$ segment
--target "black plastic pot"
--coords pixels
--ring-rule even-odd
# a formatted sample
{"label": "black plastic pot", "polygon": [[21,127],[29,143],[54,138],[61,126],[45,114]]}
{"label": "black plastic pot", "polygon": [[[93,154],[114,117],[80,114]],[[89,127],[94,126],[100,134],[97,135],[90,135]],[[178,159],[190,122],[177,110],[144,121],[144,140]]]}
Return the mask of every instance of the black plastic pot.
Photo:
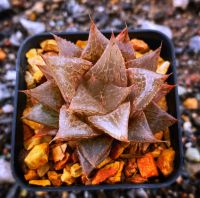
{"label": "black plastic pot", "polygon": [[[13,120],[12,137],[12,170],[18,184],[25,188],[29,190],[46,191],[86,190],[113,189],[120,189],[143,188],[159,188],[167,186],[174,182],[178,176],[182,165],[183,157],[180,123],[178,122],[170,128],[171,142],[173,147],[176,152],[174,165],[175,165],[173,173],[167,177],[160,177],[160,182],[158,183],[152,180],[147,183],[141,184],[134,184],[128,183],[109,185],[110,184],[105,184],[93,186],[76,185],[72,186],[50,187],[41,187],[29,185],[27,181],[25,181],[21,168],[22,164],[19,163],[20,156],[20,152],[23,147],[23,137],[22,124],[20,118],[26,103],[26,99],[25,95],[18,92],[20,90],[26,89],[26,86],[24,76],[26,70],[27,64],[25,53],[30,49],[39,47],[40,42],[46,39],[52,38],[52,35],[48,33],[44,33],[27,38],[22,44],[18,52],[16,67],[17,75],[16,81],[15,98],[15,108]],[[176,84],[176,75],[175,58],[174,49],[172,44],[170,40],[163,34],[159,32],[150,30],[140,30],[136,31],[129,31],[130,38],[137,38],[142,39],[149,44],[150,48],[155,49],[160,46],[162,41],[162,47],[161,56],[166,60],[170,61],[171,66],[168,73],[172,73],[168,79],[168,84]],[[179,110],[179,103],[177,91],[177,88],[174,88],[167,96],[168,112],[175,117],[180,121]],[[78,33],[59,33],[58,35],[65,38],[70,41],[74,42],[78,40],[87,40],[88,36],[88,33],[76,32]],[[110,37],[111,32],[104,32],[105,36]]]}

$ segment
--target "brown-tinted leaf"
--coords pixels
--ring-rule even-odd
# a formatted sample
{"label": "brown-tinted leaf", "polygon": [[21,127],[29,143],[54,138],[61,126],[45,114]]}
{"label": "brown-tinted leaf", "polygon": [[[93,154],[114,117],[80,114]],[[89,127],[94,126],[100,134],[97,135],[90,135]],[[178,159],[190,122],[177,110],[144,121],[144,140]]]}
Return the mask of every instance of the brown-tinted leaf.
{"label": "brown-tinted leaf", "polygon": [[85,60],[78,58],[66,58],[62,56],[43,56],[44,59],[48,67],[51,71],[51,73],[63,96],[66,102],[70,102],[75,93],[76,89],[78,86],[82,77],[87,70],[89,70],[92,65],[91,63]]}
{"label": "brown-tinted leaf", "polygon": [[144,54],[142,57],[131,60],[127,62],[126,63],[126,67],[129,68],[140,68],[150,70],[155,72],[157,68],[159,56],[160,56],[161,47],[158,48],[154,51]]}
{"label": "brown-tinted leaf", "polygon": [[112,37],[102,55],[93,67],[87,72],[86,77],[86,78],[90,78],[92,76],[93,78],[101,80],[106,83],[113,83],[114,85],[121,86],[127,86],[127,81],[125,64],[124,59],[120,50],[116,43],[116,42],[115,38]]}
{"label": "brown-tinted leaf", "polygon": [[47,67],[49,66],[45,65],[37,65],[38,67],[44,75],[45,76],[47,80],[52,80],[53,78],[51,73],[51,69]]}
{"label": "brown-tinted leaf", "polygon": [[60,92],[60,91],[57,86],[53,80],[49,80],[51,81],[47,81],[37,87],[33,89],[25,90],[24,92],[28,95],[32,97],[42,104],[47,106],[55,110],[55,111],[59,111],[59,110],[64,102],[64,101]]}
{"label": "brown-tinted leaf", "polygon": [[22,117],[29,120],[34,121],[38,123],[43,124],[47,126],[57,128],[58,126],[58,113],[55,111],[47,107],[42,105],[43,104],[35,104],[31,109],[29,113]]}
{"label": "brown-tinted leaf", "polygon": [[131,91],[131,87],[120,87],[110,84],[106,84],[101,81],[97,80],[89,80],[88,82],[83,84],[78,87],[76,94],[72,100],[69,108],[74,111],[79,113],[83,113],[89,116],[89,115],[104,114],[112,111],[118,107],[127,97],[130,93]]}
{"label": "brown-tinted leaf", "polygon": [[129,122],[129,126],[128,137],[129,141],[136,143],[154,142],[156,142],[159,140],[156,140],[148,124],[147,120],[143,111],[142,111],[135,113],[135,114],[131,119]]}
{"label": "brown-tinted leaf", "polygon": [[92,166],[84,156],[79,150],[78,148],[77,151],[81,165],[83,173],[87,176],[89,176],[89,174],[96,168]]}
{"label": "brown-tinted leaf", "polygon": [[131,44],[130,39],[128,33],[128,28],[126,28],[128,27],[124,28],[116,38],[117,42],[117,44],[122,53],[123,57],[124,57],[125,61],[129,61],[130,60],[135,59],[135,53],[132,43]]}
{"label": "brown-tinted leaf", "polygon": [[84,140],[81,140],[78,146],[79,153],[80,152],[81,152],[85,159],[94,167],[95,167],[103,161],[109,154],[111,147],[112,142],[112,138],[111,138],[107,136],[104,135],[100,136]]}
{"label": "brown-tinted leaf", "polygon": [[76,116],[67,110],[66,106],[64,104],[60,110],[59,121],[59,129],[54,140],[76,140],[82,138],[86,138],[96,136],[99,134],[93,132],[93,131],[87,124],[83,122]]}
{"label": "brown-tinted leaf", "polygon": [[90,116],[88,115],[104,114],[106,111],[99,101],[94,98],[91,94],[86,88],[86,87],[81,84],[78,88],[76,94],[72,99],[69,109],[70,109],[75,112],[80,113],[85,113],[83,114]]}
{"label": "brown-tinted leaf", "polygon": [[168,76],[168,75],[157,74],[157,73],[148,70],[137,68],[129,68],[127,71],[129,81],[133,86],[131,95],[132,107],[132,114],[134,111],[141,110],[147,106],[151,101],[157,93],[164,82]]}
{"label": "brown-tinted leaf", "polygon": [[109,41],[108,40],[97,28],[93,21],[91,19],[91,24],[90,29],[89,36],[87,44],[82,53],[81,58],[85,59],[94,63],[100,58],[104,51]]}
{"label": "brown-tinted leaf", "polygon": [[56,41],[58,47],[59,53],[59,55],[67,57],[80,57],[81,55],[82,49],[78,47],[78,46],[73,43],[53,34],[54,38]]}
{"label": "brown-tinted leaf", "polygon": [[170,85],[166,83],[164,83],[161,87],[160,89],[155,96],[153,100],[155,101],[153,102],[157,102],[156,103],[160,101],[162,97],[166,96],[176,85]]}
{"label": "brown-tinted leaf", "polygon": [[128,123],[130,111],[130,102],[125,102],[127,103],[122,104],[115,110],[108,114],[104,115],[99,115],[89,117],[88,119],[94,126],[108,134],[114,138],[119,140],[122,141],[128,141]]}
{"label": "brown-tinted leaf", "polygon": [[177,122],[177,119],[176,119],[172,116],[166,112],[161,109],[155,102],[151,102],[144,110],[144,112],[146,116],[148,123],[152,131],[152,132],[156,132],[165,130],[176,122]]}

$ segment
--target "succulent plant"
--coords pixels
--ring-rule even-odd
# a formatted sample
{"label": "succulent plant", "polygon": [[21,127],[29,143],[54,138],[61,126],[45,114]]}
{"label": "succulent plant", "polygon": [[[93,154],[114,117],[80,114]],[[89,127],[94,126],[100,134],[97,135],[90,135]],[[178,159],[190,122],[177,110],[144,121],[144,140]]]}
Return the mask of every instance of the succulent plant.
{"label": "succulent plant", "polygon": [[131,143],[134,152],[136,153],[139,147],[145,148],[151,143],[161,142],[155,138],[154,133],[159,131],[164,130],[175,123],[176,119],[160,108],[157,104],[174,86],[169,85],[165,82],[169,75],[163,75],[156,72],[159,57],[160,57],[161,46],[154,51],[147,53],[140,58],[136,58],[134,49],[130,41],[127,27],[116,38],[113,33],[109,40],[100,32],[92,20],[89,36],[86,47],[83,50],[71,42],[57,36],[53,35],[57,43],[59,55],[41,55],[46,65],[38,65],[46,77],[47,81],[35,88],[23,91],[29,96],[35,99],[38,103],[34,105],[29,113],[24,118],[43,124],[48,127],[57,129],[57,133],[53,141],[77,141],[77,150],[82,168],[85,174],[89,175],[93,169],[109,155],[113,140]]}

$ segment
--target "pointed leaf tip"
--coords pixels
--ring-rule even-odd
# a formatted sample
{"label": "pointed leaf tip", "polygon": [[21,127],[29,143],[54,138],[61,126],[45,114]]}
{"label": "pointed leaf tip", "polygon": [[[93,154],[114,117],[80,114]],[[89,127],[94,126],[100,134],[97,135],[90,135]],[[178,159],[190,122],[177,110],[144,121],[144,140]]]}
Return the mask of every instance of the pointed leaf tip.
{"label": "pointed leaf tip", "polygon": [[78,46],[73,43],[54,34],[53,33],[54,38],[56,41],[58,47],[59,53],[59,55],[67,57],[80,57],[82,52],[82,49],[78,47]]}
{"label": "pointed leaf tip", "polygon": [[128,78],[131,85],[132,83],[133,87],[131,94],[131,97],[132,111],[131,115],[136,111],[144,109],[152,100],[159,90],[162,85],[163,85],[164,81],[163,82],[164,75],[153,72],[148,70],[137,68],[129,68],[127,71]]}
{"label": "pointed leaf tip", "polygon": [[21,118],[26,119],[37,122],[38,123],[43,124],[50,127],[58,128],[58,113],[55,111],[38,103],[39,104],[34,105],[31,109],[26,115]]}
{"label": "pointed leaf tip", "polygon": [[92,63],[96,63],[96,62],[101,56],[107,45],[109,41],[108,40],[98,29],[94,23],[92,19],[90,29],[88,41],[86,46],[83,51],[81,55],[81,58],[85,59],[92,62]]}
{"label": "pointed leaf tip", "polygon": [[154,71],[154,73],[157,69],[158,62],[160,54],[161,49],[161,45],[160,47],[155,50],[156,51],[149,52],[138,58],[131,60],[127,62],[126,63],[126,67],[129,68],[139,68],[146,69],[152,71]]}
{"label": "pointed leaf tip", "polygon": [[155,132],[166,130],[169,127],[173,125],[173,124],[177,122],[177,119],[172,116],[166,112],[161,109],[155,102],[151,102],[144,110],[144,112],[146,116],[148,123],[152,131],[152,132],[156,133]]}
{"label": "pointed leaf tip", "polygon": [[31,97],[35,99],[39,102],[51,108],[56,111],[60,111],[59,110],[64,102],[64,101],[60,92],[60,91],[55,83],[56,82],[52,80],[48,80],[50,81],[47,81],[33,89],[25,90],[24,89],[24,93],[25,93]]}
{"label": "pointed leaf tip", "polygon": [[108,156],[110,152],[111,146],[113,139],[105,135],[104,135],[84,140],[82,140],[79,142],[78,149],[80,152],[89,163],[90,164],[94,167],[96,167]]}
{"label": "pointed leaf tip", "polygon": [[138,111],[140,112],[135,113],[135,115],[133,116],[129,122],[129,126],[128,137],[129,141],[131,141],[133,143],[147,143],[145,142],[152,143],[159,142],[154,136],[148,124],[147,120],[143,111]]}

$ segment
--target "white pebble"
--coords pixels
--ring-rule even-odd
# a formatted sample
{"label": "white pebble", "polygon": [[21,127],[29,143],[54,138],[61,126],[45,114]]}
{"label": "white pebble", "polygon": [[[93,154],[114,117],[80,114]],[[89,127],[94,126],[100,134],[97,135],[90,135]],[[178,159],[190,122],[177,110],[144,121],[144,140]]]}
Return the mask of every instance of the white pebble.
{"label": "white pebble", "polygon": [[14,181],[14,179],[11,172],[11,168],[10,163],[5,160],[2,158],[0,160],[0,171],[1,169],[0,174],[0,183],[6,183],[4,182],[9,183],[13,183]]}
{"label": "white pebble", "polygon": [[186,148],[188,148],[192,146],[192,143],[191,142],[187,142],[185,145]]}
{"label": "white pebble", "polygon": [[28,20],[24,18],[22,18],[21,17],[20,22],[22,25],[27,31],[30,35],[36,34],[44,32],[46,28],[44,23],[39,22],[35,22]]}
{"label": "white pebble", "polygon": [[161,32],[167,36],[171,39],[172,37],[172,32],[170,28],[166,26],[155,24],[154,22],[146,20],[141,20],[138,22],[141,26],[141,29],[147,29],[156,30]]}
{"label": "white pebble", "polygon": [[198,149],[196,148],[189,147],[188,149],[187,147],[186,154],[185,155],[188,160],[196,162],[200,162],[200,154]]}
{"label": "white pebble", "polygon": [[183,128],[184,130],[190,132],[192,131],[192,125],[190,121],[186,121],[185,123],[184,121]]}
{"label": "white pebble", "polygon": [[16,78],[16,71],[12,70],[11,70],[7,71],[7,72],[5,76],[5,79],[9,81],[10,80],[15,80]]}
{"label": "white pebble", "polygon": [[2,111],[5,113],[12,113],[14,109],[12,105],[11,104],[7,104],[2,107]]}
{"label": "white pebble", "polygon": [[173,5],[175,8],[179,8],[186,9],[189,3],[189,0],[173,0]]}

